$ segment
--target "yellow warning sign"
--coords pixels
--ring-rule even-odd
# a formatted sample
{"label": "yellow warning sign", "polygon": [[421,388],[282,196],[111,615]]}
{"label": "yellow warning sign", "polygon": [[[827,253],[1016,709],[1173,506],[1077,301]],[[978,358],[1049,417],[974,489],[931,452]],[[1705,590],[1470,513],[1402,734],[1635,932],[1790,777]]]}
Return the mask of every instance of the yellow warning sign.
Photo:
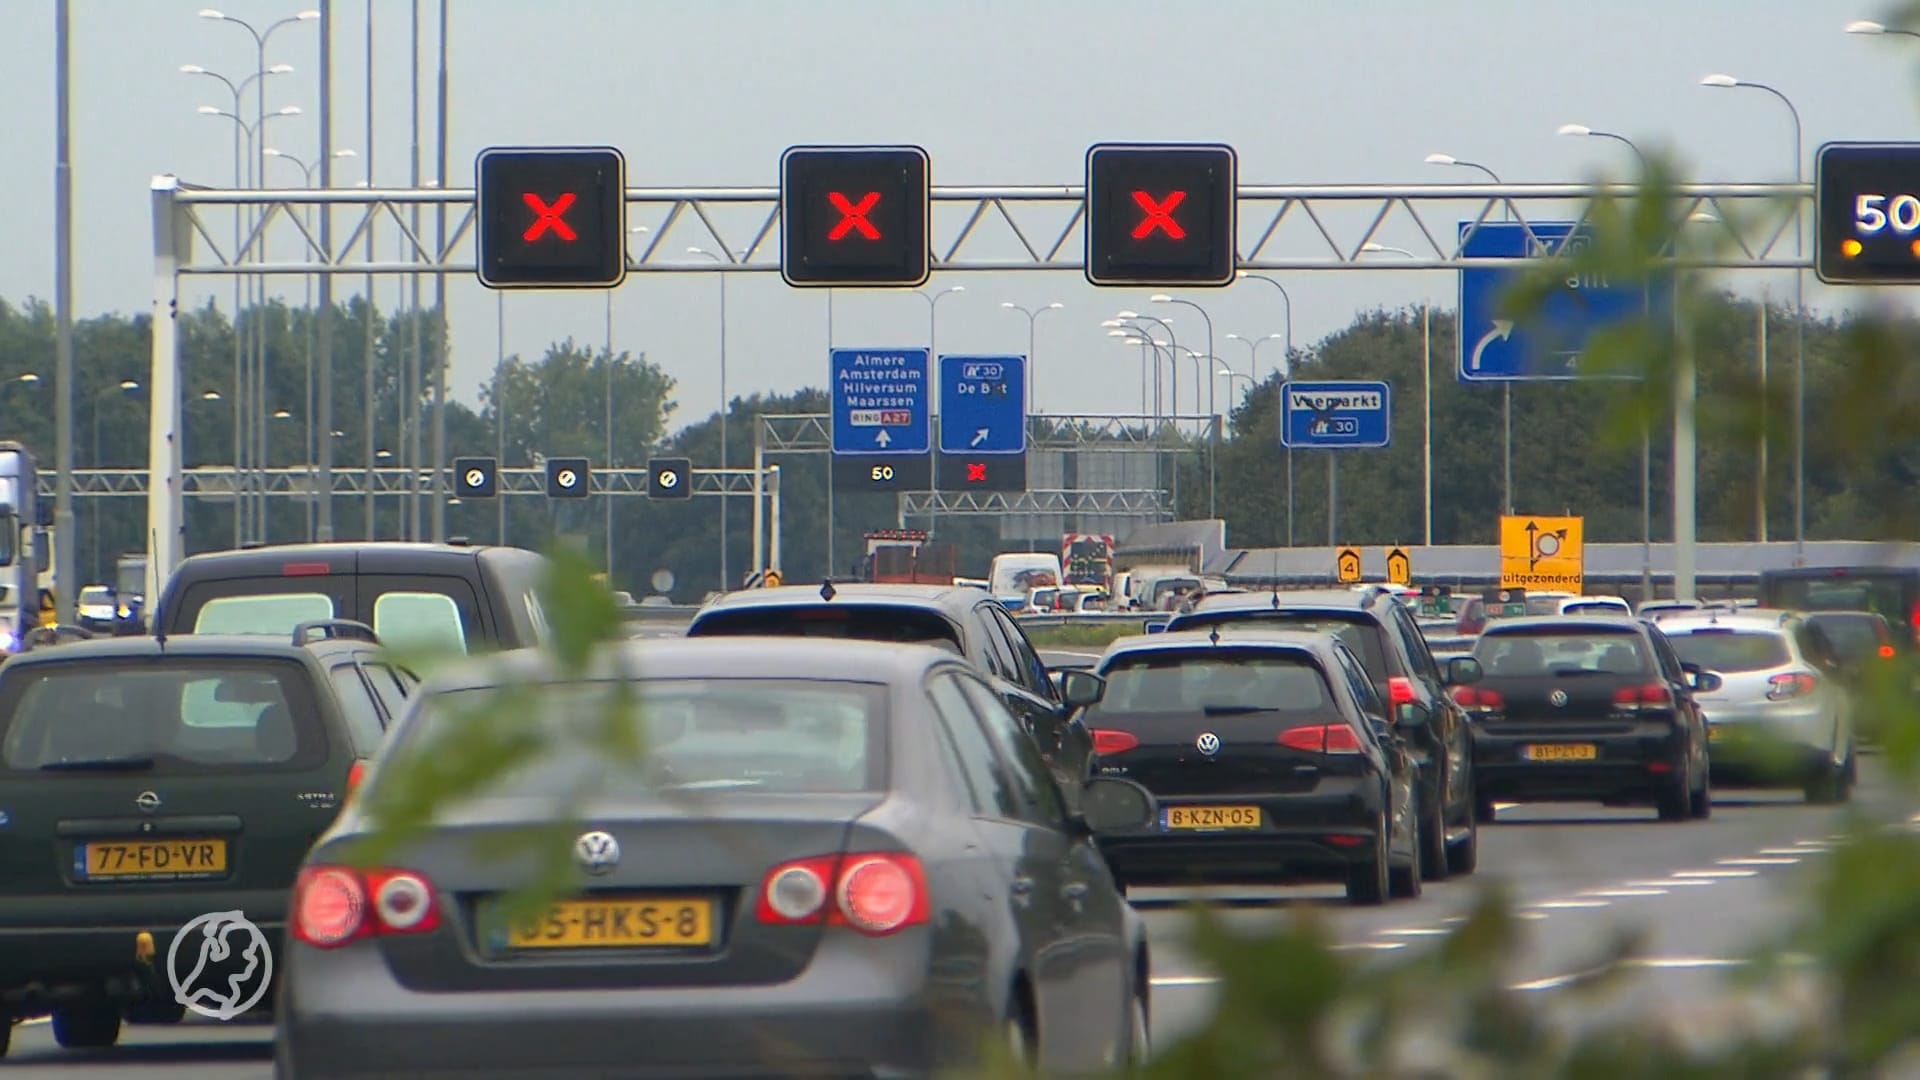
{"label": "yellow warning sign", "polygon": [[1551,591],[1584,592],[1584,570],[1583,517],[1520,516],[1501,517],[1501,588],[1522,589],[1532,592]]}
{"label": "yellow warning sign", "polygon": [[1353,547],[1341,547],[1336,550],[1336,570],[1337,580],[1342,583],[1359,583],[1362,579],[1362,563],[1360,549]]}
{"label": "yellow warning sign", "polygon": [[1388,583],[1405,586],[1411,586],[1411,559],[1407,551],[1398,547],[1386,549],[1385,558]]}

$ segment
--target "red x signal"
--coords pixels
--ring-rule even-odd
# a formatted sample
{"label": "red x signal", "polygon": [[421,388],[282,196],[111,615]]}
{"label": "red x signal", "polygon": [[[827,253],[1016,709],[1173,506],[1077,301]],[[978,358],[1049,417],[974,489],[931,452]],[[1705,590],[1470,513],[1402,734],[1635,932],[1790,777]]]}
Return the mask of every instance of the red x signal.
{"label": "red x signal", "polygon": [[857,231],[865,240],[879,240],[882,233],[867,218],[880,200],[880,192],[872,191],[865,193],[856,204],[840,191],[828,192],[828,199],[833,208],[841,214],[841,219],[828,233],[828,241],[840,241],[851,232]]}
{"label": "red x signal", "polygon": [[536,219],[523,234],[523,240],[533,242],[550,230],[562,241],[571,242],[577,239],[577,233],[565,221],[563,215],[577,199],[574,192],[561,193],[550,205],[535,193],[527,192],[522,195],[523,202],[538,215]]}
{"label": "red x signal", "polygon": [[966,466],[968,482],[985,482],[987,478],[987,463],[978,463],[968,462]]}
{"label": "red x signal", "polygon": [[1131,193],[1133,199],[1146,215],[1131,233],[1133,239],[1143,239],[1151,235],[1156,229],[1164,231],[1170,239],[1183,240],[1188,234],[1173,216],[1173,211],[1188,197],[1185,190],[1172,191],[1157,202],[1148,191],[1136,190]]}

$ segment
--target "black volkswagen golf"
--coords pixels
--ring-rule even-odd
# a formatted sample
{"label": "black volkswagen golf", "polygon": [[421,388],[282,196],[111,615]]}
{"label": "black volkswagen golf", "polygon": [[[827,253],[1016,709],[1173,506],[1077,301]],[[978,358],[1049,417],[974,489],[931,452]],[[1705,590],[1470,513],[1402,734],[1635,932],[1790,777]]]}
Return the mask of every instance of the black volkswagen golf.
{"label": "black volkswagen golf", "polygon": [[1485,673],[1478,684],[1455,688],[1455,697],[1472,718],[1482,817],[1492,819],[1494,799],[1521,802],[1598,801],[1612,805],[1654,803],[1662,821],[1707,817],[1710,812],[1707,735],[1692,693],[1717,688],[1719,677],[1682,663],[1652,622],[1635,618],[1584,615],[1516,618],[1491,624],[1473,650]]}
{"label": "black volkswagen golf", "polygon": [[1111,646],[1097,670],[1109,681],[1105,697],[1087,710],[1096,745],[1096,775],[1136,780],[1160,800],[1159,819],[1146,829],[1103,834],[1099,841],[1118,879],[1129,886],[1341,881],[1355,904],[1381,904],[1389,895],[1416,896],[1422,891],[1414,771],[1404,743],[1385,720],[1385,708],[1355,655],[1331,634],[1230,627],[1124,639]]}

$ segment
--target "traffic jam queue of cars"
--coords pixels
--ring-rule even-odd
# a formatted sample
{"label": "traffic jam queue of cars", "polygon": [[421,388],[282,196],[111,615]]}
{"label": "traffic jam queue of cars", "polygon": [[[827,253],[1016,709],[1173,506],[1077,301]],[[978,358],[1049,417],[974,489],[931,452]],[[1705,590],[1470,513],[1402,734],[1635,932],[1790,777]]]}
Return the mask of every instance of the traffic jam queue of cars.
{"label": "traffic jam queue of cars", "polygon": [[[0,668],[0,1040],[34,1016],[68,1049],[113,1046],[128,1024],[173,1024],[208,1000],[178,984],[174,953],[209,947],[194,929],[208,913],[243,913],[271,970],[248,1006],[272,1014],[276,1077],[499,1076],[918,1076],[975,1063],[996,1044],[1048,1072],[1094,1071],[1147,1058],[1153,958],[1127,890],[1155,885],[1331,883],[1361,906],[1420,896],[1424,881],[1471,874],[1496,801],[1583,800],[1650,807],[1670,822],[1706,817],[1719,779],[1769,780],[1721,731],[1772,733],[1792,740],[1794,779],[1814,801],[1846,799],[1855,777],[1851,720],[1835,640],[1878,656],[1885,630],[1759,609],[1686,611],[1657,623],[1609,610],[1493,619],[1464,653],[1436,657],[1403,597],[1383,589],[1201,595],[1156,632],[1118,639],[1083,665],[1050,667],[992,593],[967,586],[830,583],[740,590],[704,604],[682,636],[603,644],[583,670],[553,666],[537,554],[499,546],[342,543],[212,553],[187,559],[166,584],[149,636],[83,641],[24,652]],[[358,856],[405,778],[454,759],[473,742],[543,747],[370,863]],[[507,841],[564,821],[564,876],[546,910],[517,911],[511,897],[550,858],[514,855]],[[397,658],[427,649],[466,655],[420,679]],[[614,754],[602,736],[611,724],[645,752]]]}

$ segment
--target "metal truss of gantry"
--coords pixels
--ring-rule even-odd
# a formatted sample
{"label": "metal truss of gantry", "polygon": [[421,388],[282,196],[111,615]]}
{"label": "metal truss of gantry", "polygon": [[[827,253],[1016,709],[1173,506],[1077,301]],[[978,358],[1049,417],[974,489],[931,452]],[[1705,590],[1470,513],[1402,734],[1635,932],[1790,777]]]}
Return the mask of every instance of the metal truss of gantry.
{"label": "metal truss of gantry", "polygon": [[902,497],[902,514],[905,518],[979,515],[994,516],[1022,514],[1093,515],[1143,518],[1156,521],[1167,511],[1167,503],[1162,491],[1147,489],[1113,490],[1030,490],[1020,492],[907,492]]}
{"label": "metal truss of gantry", "polygon": [[[155,245],[149,462],[157,481],[149,486],[150,574],[163,577],[183,556],[180,393],[175,326],[181,275],[322,275],[324,303],[333,276],[472,272],[473,189],[216,190],[162,175],[151,184]],[[1238,270],[1279,272],[1315,270],[1396,271],[1511,266],[1511,260],[1464,258],[1460,221],[1587,221],[1597,197],[1634,198],[1636,185],[1498,184],[1446,185],[1240,185],[1237,215],[1255,238],[1235,260]],[[1083,270],[1084,186],[933,187],[933,268],[937,271]],[[776,187],[627,189],[629,221],[651,222],[646,245],[627,254],[628,270],[640,273],[779,272]],[[1721,252],[1683,259],[1683,265],[1707,269],[1797,269],[1811,264],[1781,240],[1811,201],[1812,184],[1680,184],[1673,189],[1677,221],[1712,213],[1731,242]],[[459,215],[443,238],[427,242],[402,210],[444,208]],[[1384,236],[1415,253],[1386,265],[1363,257]],[[333,442],[323,438],[318,445],[320,490],[334,491]],[[382,234],[402,237],[400,257],[382,258],[366,242],[377,223]],[[223,212],[246,220],[237,249],[222,248]],[[701,262],[679,261],[689,239],[725,257]],[[318,534],[332,538],[332,501],[322,498],[317,513]],[[444,462],[429,471],[435,493],[449,490]],[[323,341],[321,382],[330,384]],[[1549,239],[1540,249],[1554,253],[1560,246]]]}
{"label": "metal truss of gantry", "polygon": [[[73,473],[73,494],[83,497],[141,496],[150,494],[147,469],[76,469]],[[695,496],[751,496],[764,489],[757,485],[753,469],[692,469]],[[590,474],[590,495],[647,496],[649,472],[643,468],[594,468]],[[232,498],[236,489],[234,470],[226,465],[183,469],[183,494],[190,497]],[[265,494],[280,497],[305,497],[320,489],[316,471],[310,469],[281,467],[256,471],[265,478]],[[400,495],[419,490],[416,485],[431,480],[432,469],[379,468],[372,471],[372,491],[377,495]],[[499,495],[549,495],[544,468],[510,467],[497,469]],[[337,495],[364,495],[368,490],[367,469],[337,470],[332,477],[332,492]],[[53,496],[58,488],[51,473],[37,476],[37,489],[42,496]],[[778,465],[766,469],[765,489],[778,498]]]}

